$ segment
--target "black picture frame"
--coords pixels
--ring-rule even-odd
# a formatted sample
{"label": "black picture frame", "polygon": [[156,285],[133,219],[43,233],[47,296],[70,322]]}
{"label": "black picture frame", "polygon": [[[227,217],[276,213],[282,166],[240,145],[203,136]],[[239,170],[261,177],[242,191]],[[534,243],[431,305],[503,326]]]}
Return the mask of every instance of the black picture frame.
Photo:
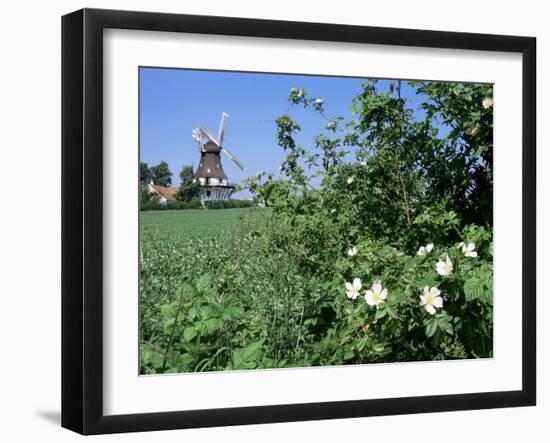
{"label": "black picture frame", "polygon": [[[536,75],[536,38],[402,29],[173,14],[83,9],[64,16],[62,20],[62,426],[82,434],[94,434],[312,420],[536,405]],[[102,340],[103,314],[102,286],[103,246],[103,188],[103,110],[103,30],[109,28],[308,40],[435,48],[446,48],[517,53],[522,54],[522,197],[522,252],[522,390],[513,391],[310,403],[105,416],[103,412],[103,344]]]}

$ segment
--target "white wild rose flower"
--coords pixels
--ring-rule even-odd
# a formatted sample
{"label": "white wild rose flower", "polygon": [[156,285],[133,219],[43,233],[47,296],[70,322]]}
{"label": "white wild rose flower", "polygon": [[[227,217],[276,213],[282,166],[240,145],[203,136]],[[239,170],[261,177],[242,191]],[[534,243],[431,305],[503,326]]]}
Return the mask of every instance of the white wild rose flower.
{"label": "white wild rose flower", "polygon": [[434,245],[431,243],[425,246],[421,246],[417,252],[417,255],[421,256],[425,256],[430,253],[433,249]]}
{"label": "white wild rose flower", "polygon": [[331,120],[331,121],[326,124],[326,128],[330,130],[335,129],[337,128],[338,124],[338,122],[334,119]]}
{"label": "white wild rose flower", "polygon": [[482,105],[484,109],[488,109],[492,107],[493,105],[493,100],[491,98],[487,97],[482,101]]}
{"label": "white wild rose flower", "polygon": [[387,288],[383,288],[382,284],[378,281],[372,285],[371,289],[365,292],[365,300],[369,306],[374,306],[378,307],[379,304],[384,303],[387,297],[388,292]]}
{"label": "white wild rose flower", "polygon": [[354,178],[355,177],[351,176],[346,179],[348,180],[346,180],[348,185],[352,183],[353,183],[354,179]]}
{"label": "white wild rose flower", "polygon": [[353,248],[348,249],[347,254],[349,257],[353,257],[357,255],[358,251],[357,247],[355,246],[351,247]]}
{"label": "white wild rose flower", "polygon": [[298,97],[302,97],[304,93],[304,92],[303,88],[299,88],[293,87],[295,88],[291,88],[291,93],[293,93],[297,95]]}
{"label": "white wild rose flower", "polygon": [[466,257],[470,257],[474,258],[477,257],[477,253],[475,250],[475,243],[470,243],[466,244],[462,241],[459,245],[459,249],[460,247],[462,252]]}
{"label": "white wild rose flower", "polygon": [[422,295],[420,295],[420,306],[424,308],[429,314],[433,315],[436,313],[436,309],[443,308],[443,300],[440,294],[440,290],[436,287],[429,288],[428,286],[425,286]]}
{"label": "white wild rose flower", "polygon": [[446,257],[444,261],[440,259],[436,265],[436,269],[437,273],[443,276],[447,276],[452,274],[453,269],[453,265],[448,255],[446,253]]}
{"label": "white wild rose flower", "polygon": [[362,281],[358,278],[354,278],[353,282],[352,283],[346,282],[345,285],[346,290],[346,294],[348,298],[354,300],[358,298],[359,294],[359,292],[362,286]]}

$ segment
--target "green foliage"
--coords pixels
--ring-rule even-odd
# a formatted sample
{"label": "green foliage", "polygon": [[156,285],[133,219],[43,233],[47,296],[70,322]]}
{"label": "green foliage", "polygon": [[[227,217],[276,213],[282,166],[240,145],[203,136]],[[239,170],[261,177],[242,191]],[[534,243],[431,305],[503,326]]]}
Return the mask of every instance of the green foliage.
{"label": "green foliage", "polygon": [[255,206],[254,201],[250,200],[244,200],[231,199],[227,200],[216,200],[206,201],[205,205],[207,209],[220,209],[241,208],[246,208]]}
{"label": "green foliage", "polygon": [[484,224],[492,224],[493,156],[493,133],[492,84],[475,84],[432,82],[412,82],[417,88],[418,93],[427,97],[422,106],[426,114],[426,121],[432,121],[432,128],[437,129],[433,122],[444,124],[449,133],[438,137],[434,149],[424,152],[424,161],[431,183],[428,197],[446,196],[452,205],[453,209],[465,223]]}
{"label": "green foliage", "polygon": [[142,185],[146,185],[150,183],[152,176],[151,171],[147,163],[141,162],[140,163],[140,182]]}
{"label": "green foliage", "polygon": [[[260,198],[266,199],[273,212],[265,237],[271,247],[295,257],[302,273],[319,277],[327,294],[327,302],[335,315],[321,342],[315,346],[319,351],[319,365],[338,362],[391,361],[446,358],[441,345],[451,335],[470,357],[492,355],[492,86],[486,85],[394,81],[386,91],[378,90],[376,81],[367,81],[353,102],[354,119],[347,122],[341,117],[327,117],[324,100],[310,97],[302,88],[294,88],[288,97],[291,103],[310,109],[326,121],[325,131],[314,138],[314,150],[306,150],[294,141],[301,127],[287,114],[277,120],[277,138],[287,157],[280,168],[284,178],[272,179],[266,175],[249,179],[248,188]],[[362,301],[345,299],[344,284],[358,277],[370,287],[378,279],[390,290],[387,301],[374,310]],[[418,305],[425,286],[439,288],[444,306],[432,315]],[[421,99],[421,113],[414,109],[400,94],[404,87],[413,88]],[[454,268],[450,276],[441,276],[436,271],[436,263],[448,255]],[[458,242],[474,243],[477,257],[466,257]],[[416,255],[419,246],[435,243],[434,251],[425,256]],[[351,246],[357,246],[358,254],[350,258],[346,253]]]}
{"label": "green foliage", "polygon": [[150,168],[150,172],[153,182],[157,185],[168,187],[172,184],[172,173],[169,168],[168,164],[164,161],[162,161],[157,165]]}
{"label": "green foliage", "polygon": [[[161,204],[157,194],[151,193],[145,188],[142,188],[142,197],[140,205],[140,211],[159,210],[203,209],[203,206],[200,200],[196,199],[189,201],[182,201],[178,200],[174,201],[169,201],[165,204]],[[215,201],[208,201],[204,204],[206,209],[225,209],[246,208],[250,208],[257,205],[253,200],[217,200]]]}
{"label": "green foliage", "polygon": [[164,209],[164,205],[160,201],[158,194],[150,192],[148,188],[148,184],[140,184],[140,210]]}
{"label": "green foliage", "polygon": [[463,345],[458,338],[459,337],[447,337],[442,341],[441,347],[446,358],[453,359],[464,359],[469,357]]}
{"label": "green foliage", "polygon": [[256,341],[258,342],[253,342],[242,348],[234,349],[232,352],[231,369],[251,369],[256,368],[261,355],[263,341]]}
{"label": "green foliage", "polygon": [[180,185],[176,194],[176,198],[181,201],[188,202],[195,200],[198,200],[200,193],[200,187],[198,183],[194,181],[194,176],[193,167],[189,165],[184,165],[180,173]]}
{"label": "green foliage", "polygon": [[186,210],[195,209],[201,209],[202,205],[199,200],[185,201],[168,201],[164,204],[160,203],[160,201],[157,194],[150,193],[149,200],[143,201],[140,206],[140,211],[161,210],[175,210],[188,209]]}
{"label": "green foliage", "polygon": [[[300,337],[292,321],[300,314],[307,290],[305,281],[301,279],[289,288],[288,280],[276,281],[277,270],[281,270],[291,279],[296,271],[291,261],[280,255],[269,256],[264,253],[261,239],[256,235],[264,224],[269,211],[264,208],[217,210],[215,218],[208,210],[152,212],[141,214],[141,241],[143,256],[140,295],[141,335],[141,373],[185,372],[284,366],[295,353],[295,346]],[[298,330],[305,334],[305,327]]]}
{"label": "green foliage", "polygon": [[[176,211],[141,213],[141,242],[144,254],[141,282],[141,370],[145,373],[179,372],[372,363],[491,357],[493,352],[492,153],[492,87],[488,85],[394,81],[387,90],[380,90],[375,81],[367,81],[352,103],[353,120],[327,115],[328,104],[320,97],[310,97],[302,87],[290,91],[289,102],[317,114],[323,127],[307,149],[296,141],[302,127],[287,113],[276,120],[276,138],[285,155],[280,176],[262,172],[243,183],[268,208],[224,209],[214,215],[208,210]],[[401,93],[404,87],[417,91],[420,108],[404,99]],[[386,297],[366,302],[365,291],[383,290]],[[356,278],[362,283],[356,298],[350,287]],[[207,207],[219,207],[226,203],[212,202]]]}

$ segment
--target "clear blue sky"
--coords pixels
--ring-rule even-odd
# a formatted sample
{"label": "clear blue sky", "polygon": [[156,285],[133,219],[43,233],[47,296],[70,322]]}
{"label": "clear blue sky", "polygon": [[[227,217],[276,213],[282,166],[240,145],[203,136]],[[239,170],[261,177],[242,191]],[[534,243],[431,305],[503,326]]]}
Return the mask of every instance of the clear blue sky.
{"label": "clear blue sky", "polygon": [[[193,128],[204,127],[216,136],[222,111],[230,115],[223,143],[245,166],[243,172],[230,160],[222,154],[223,167],[231,182],[236,183],[261,171],[277,173],[285,154],[276,142],[276,118],[288,112],[303,128],[296,141],[308,150],[313,148],[313,137],[323,131],[326,121],[312,110],[290,104],[287,99],[291,88],[302,87],[313,97],[321,96],[325,101],[325,113],[331,117],[340,115],[348,119],[352,116],[350,110],[352,99],[358,94],[365,79],[277,74],[266,74],[150,68],[140,68],[140,159],[151,167],[163,160],[167,162],[173,174],[172,180],[175,187],[179,184],[179,173],[183,165],[192,165],[196,168],[199,158],[198,148],[191,135]],[[411,88],[404,87],[402,96],[418,104],[418,99]],[[384,80],[379,82],[380,89],[386,89],[390,81]],[[246,192],[241,192],[236,198],[249,196]]]}

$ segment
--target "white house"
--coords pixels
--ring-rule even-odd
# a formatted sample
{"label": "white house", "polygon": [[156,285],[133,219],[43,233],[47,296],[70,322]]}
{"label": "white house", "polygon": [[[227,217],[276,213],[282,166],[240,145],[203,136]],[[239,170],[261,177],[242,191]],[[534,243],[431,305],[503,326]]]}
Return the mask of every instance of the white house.
{"label": "white house", "polygon": [[179,188],[175,187],[167,187],[156,185],[151,181],[148,185],[148,190],[152,193],[158,195],[160,203],[165,205],[169,201],[176,201],[176,194]]}

